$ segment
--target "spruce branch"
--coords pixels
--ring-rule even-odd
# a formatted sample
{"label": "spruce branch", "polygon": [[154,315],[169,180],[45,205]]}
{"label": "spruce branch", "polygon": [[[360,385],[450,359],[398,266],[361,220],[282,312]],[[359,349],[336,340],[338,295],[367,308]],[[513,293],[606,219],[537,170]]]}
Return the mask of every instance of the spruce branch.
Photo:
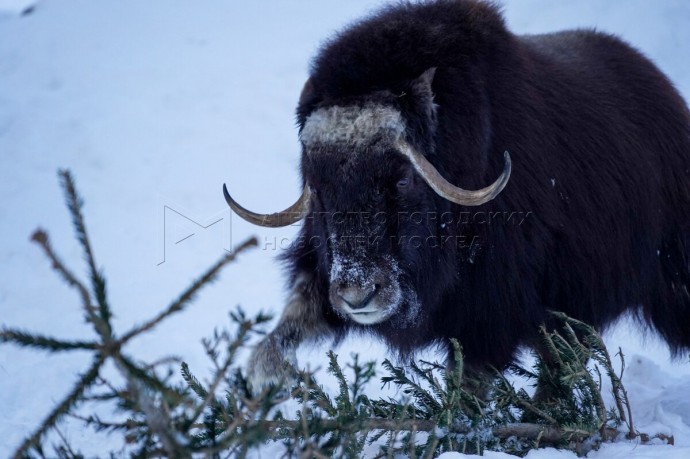
{"label": "spruce branch", "polygon": [[220,271],[228,264],[234,261],[238,255],[250,248],[258,245],[258,241],[254,236],[242,243],[232,252],[226,254],[187,288],[184,292],[163,311],[153,318],[141,325],[135,327],[123,335],[119,340],[121,343],[125,343],[134,337],[148,331],[173,314],[181,311],[193,300],[200,289],[206,286],[215,279]]}
{"label": "spruce branch", "polygon": [[202,402],[196,409],[189,419],[190,424],[194,423],[207,407],[222,411],[218,401],[215,397],[216,390],[224,378],[226,373],[233,362],[232,358],[228,358],[225,362],[216,372],[214,379],[206,390],[190,372],[187,366],[187,373],[191,382],[190,386],[199,397],[202,398]]}
{"label": "spruce branch", "polygon": [[110,321],[112,315],[107,300],[105,279],[102,274],[97,268],[93,252],[82,213],[83,201],[76,191],[74,180],[69,170],[60,170],[58,173],[61,181],[61,185],[65,193],[66,202],[71,215],[75,234],[82,247],[87,263],[92,284],[92,290],[98,306],[99,315],[100,321],[96,322],[99,329],[99,333],[104,336],[112,333]]}
{"label": "spruce branch", "polygon": [[121,422],[115,422],[105,421],[96,415],[83,416],[75,413],[68,413],[68,416],[82,422],[88,426],[95,426],[97,431],[125,431],[130,430],[136,427],[140,427],[146,424],[141,422],[137,422],[131,419]]}
{"label": "spruce branch", "polygon": [[[614,368],[613,361],[607,348],[601,337],[592,326],[576,319],[569,317],[562,313],[554,312],[553,315],[562,321],[566,323],[568,327],[573,327],[578,330],[583,337],[583,345],[589,347],[591,358],[602,366],[611,383],[611,387],[617,412],[616,413],[617,417],[628,426],[627,438],[632,439],[638,436],[635,430],[632,416],[632,412],[626,389],[622,383],[622,379],[625,368],[625,358],[621,348],[617,355],[621,360],[620,374],[617,374]],[[597,406],[600,413],[600,418],[606,419],[604,403],[600,390],[592,391],[597,394],[598,398]],[[576,334],[573,330],[571,335],[575,336]],[[602,435],[604,434],[602,427]]]}
{"label": "spruce branch", "polygon": [[206,399],[209,393],[203,386],[199,380],[191,373],[188,365],[186,362],[182,362],[181,367],[181,374],[188,386],[202,401]]}
{"label": "spruce branch", "polygon": [[160,394],[169,399],[181,399],[181,394],[173,388],[169,386],[159,378],[149,372],[142,366],[136,363],[129,357],[122,354],[118,351],[117,354],[111,356],[115,364],[130,385],[135,381],[138,382],[136,386],[137,390],[144,387]]}
{"label": "spruce branch", "polygon": [[31,240],[39,245],[42,249],[44,253],[52,263],[52,268],[58,272],[58,273],[66,283],[77,290],[80,296],[85,313],[87,322],[94,324],[95,326],[102,327],[101,321],[96,312],[96,308],[92,304],[90,295],[88,290],[66,266],[60,259],[52,248],[48,234],[43,229],[38,229],[31,235]]}
{"label": "spruce branch", "polygon": [[51,412],[41,423],[38,429],[32,434],[25,439],[13,455],[13,459],[21,459],[25,457],[30,449],[38,445],[42,436],[50,429],[54,427],[59,420],[71,409],[77,404],[82,397],[85,391],[96,381],[104,361],[102,355],[96,355],[94,361],[88,370],[81,376],[79,381],[72,390]]}
{"label": "spruce branch", "polygon": [[[39,428],[20,445],[14,457],[25,457],[31,448],[42,455],[41,439],[48,430],[56,428],[58,421],[76,407],[79,402],[86,400],[120,400],[122,406],[140,410],[144,414],[145,424],[128,422],[123,425],[141,429],[146,425],[161,443],[161,447],[151,447],[153,436],[143,431],[144,448],[151,452],[154,448],[165,452],[172,457],[185,457],[187,449],[185,445],[179,443],[179,437],[175,432],[172,415],[168,405],[178,406],[183,397],[181,393],[168,385],[154,373],[157,364],[139,364],[122,353],[122,348],[129,340],[154,327],[174,313],[183,309],[201,289],[216,277],[219,271],[244,250],[256,244],[256,239],[251,239],[244,243],[234,252],[224,256],[177,298],[167,309],[145,324],[134,328],[120,339],[116,339],[110,323],[112,313],[108,302],[105,277],[97,268],[94,255],[82,213],[83,202],[76,190],[70,171],[60,171],[59,175],[77,239],[80,243],[88,268],[92,291],[85,286],[61,260],[51,246],[47,233],[40,229],[34,232],[31,239],[40,246],[54,268],[65,282],[78,291],[87,321],[92,324],[98,337],[98,341],[63,340],[9,328],[0,329],[0,343],[10,342],[26,347],[33,347],[54,352],[73,350],[86,350],[94,353],[94,362],[71,391],[42,422]],[[102,366],[107,360],[111,360],[127,382],[127,390],[121,391],[111,386],[111,393],[106,396],[89,396],[85,394],[98,380]],[[101,427],[123,426],[116,423],[107,423],[95,417],[88,417],[89,421]],[[221,380],[213,384],[210,393],[214,393]],[[97,307],[92,304],[91,297],[96,299]],[[69,451],[61,446],[60,451]]]}
{"label": "spruce branch", "polygon": [[67,341],[14,329],[3,328],[0,332],[0,343],[14,343],[26,347],[32,347],[51,352],[57,352],[75,350],[96,350],[100,348],[97,342],[77,341]]}
{"label": "spruce branch", "polygon": [[138,408],[140,408],[145,416],[147,425],[160,441],[167,457],[183,458],[191,458],[191,452],[179,440],[178,433],[175,429],[167,407],[164,401],[157,402],[155,395],[151,394],[147,386],[142,383],[140,379],[128,376],[128,390],[133,396],[137,403]]}
{"label": "spruce branch", "polygon": [[64,457],[72,459],[80,459],[84,457],[80,454],[75,452],[70,445],[65,436],[57,426],[55,426],[54,429],[59,438],[61,442],[60,446],[54,448],[57,450],[64,453]]}

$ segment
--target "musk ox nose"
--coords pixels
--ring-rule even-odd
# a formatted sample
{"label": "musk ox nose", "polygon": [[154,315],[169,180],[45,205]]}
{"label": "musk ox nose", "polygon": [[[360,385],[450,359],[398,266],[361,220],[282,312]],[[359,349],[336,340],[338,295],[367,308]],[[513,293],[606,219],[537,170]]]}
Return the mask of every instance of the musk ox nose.
{"label": "musk ox nose", "polygon": [[349,284],[345,282],[338,282],[340,283],[335,283],[331,286],[332,294],[339,300],[348,305],[351,309],[355,310],[362,309],[370,303],[381,289],[381,283],[376,283],[363,286],[354,284]]}

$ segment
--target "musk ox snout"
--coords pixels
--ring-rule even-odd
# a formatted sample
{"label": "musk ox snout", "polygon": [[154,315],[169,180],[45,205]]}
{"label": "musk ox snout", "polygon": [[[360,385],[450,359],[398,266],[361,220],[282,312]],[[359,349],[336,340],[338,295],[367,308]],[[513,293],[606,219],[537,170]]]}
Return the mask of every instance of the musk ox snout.
{"label": "musk ox snout", "polygon": [[359,262],[344,261],[339,256],[333,263],[331,271],[329,294],[329,299],[332,306],[337,312],[359,324],[368,325],[381,322],[391,317],[398,308],[402,300],[402,296],[398,278],[397,264],[388,259],[374,264],[367,264]]}
{"label": "musk ox snout", "polygon": [[381,289],[381,282],[367,284],[362,286],[358,285],[351,285],[345,282],[331,284],[331,290],[330,294],[332,301],[339,302],[344,302],[351,310],[356,311],[366,308],[374,299]]}

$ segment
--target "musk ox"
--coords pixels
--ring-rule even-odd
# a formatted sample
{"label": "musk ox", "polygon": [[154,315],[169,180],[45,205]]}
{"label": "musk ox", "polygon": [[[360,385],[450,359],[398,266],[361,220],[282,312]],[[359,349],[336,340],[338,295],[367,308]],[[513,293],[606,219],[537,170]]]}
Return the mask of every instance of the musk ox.
{"label": "musk ox", "polygon": [[538,346],[538,326],[549,323],[548,310],[557,310],[601,328],[628,310],[661,335],[676,354],[690,348],[690,116],[684,101],[667,78],[646,57],[615,36],[591,30],[576,30],[540,35],[516,35],[508,31],[498,8],[491,3],[473,0],[440,0],[394,4],[343,30],[323,46],[313,62],[297,108],[303,184],[302,198],[283,212],[263,216],[244,209],[224,189],[227,202],[241,217],[260,225],[276,227],[304,220],[299,237],[285,256],[292,292],[277,327],[256,347],[249,365],[250,382],[256,387],[292,378],[298,344],[357,330],[381,337],[402,356],[431,343],[449,347],[449,338],[457,338],[463,347],[467,367],[479,372],[509,364],[520,346]]}

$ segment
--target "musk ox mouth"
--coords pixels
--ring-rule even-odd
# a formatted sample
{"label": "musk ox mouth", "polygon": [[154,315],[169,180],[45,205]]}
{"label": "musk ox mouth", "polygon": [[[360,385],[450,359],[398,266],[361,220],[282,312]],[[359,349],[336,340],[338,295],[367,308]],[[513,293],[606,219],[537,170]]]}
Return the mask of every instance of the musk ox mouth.
{"label": "musk ox mouth", "polygon": [[388,287],[386,292],[377,293],[377,296],[358,308],[353,306],[340,298],[332,299],[332,304],[336,310],[358,324],[365,325],[371,325],[383,322],[393,317],[400,308],[402,301],[402,297],[401,290],[397,284]]}
{"label": "musk ox mouth", "polygon": [[379,310],[373,311],[353,311],[347,312],[352,320],[362,325],[371,325],[379,323],[384,321],[390,317],[389,315]]}
{"label": "musk ox mouth", "polygon": [[[403,297],[401,289],[396,282],[379,291],[372,295],[365,293],[358,293],[362,290],[366,291],[366,287],[348,287],[346,292],[340,287],[341,283],[337,282],[331,285],[330,301],[332,306],[340,315],[345,316],[357,323],[364,325],[369,325],[382,322],[390,318],[397,312],[401,305]],[[363,301],[357,302],[353,298],[366,295],[372,298],[364,297]]]}

